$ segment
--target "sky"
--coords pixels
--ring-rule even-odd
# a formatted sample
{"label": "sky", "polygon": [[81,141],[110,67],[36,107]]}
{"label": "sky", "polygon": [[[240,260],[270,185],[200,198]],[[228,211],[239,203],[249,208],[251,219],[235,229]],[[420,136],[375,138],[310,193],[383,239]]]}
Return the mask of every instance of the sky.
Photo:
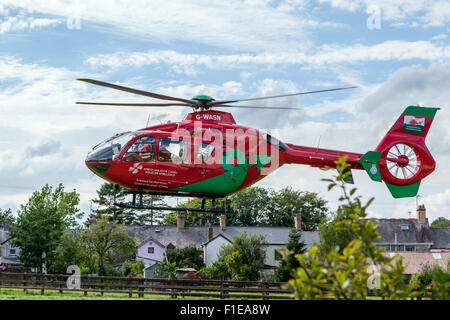
{"label": "sky", "polygon": [[[232,113],[238,123],[249,127],[269,130],[286,143],[364,153],[373,149],[408,105],[440,107],[426,142],[436,162],[436,170],[421,183],[418,198],[393,199],[384,183],[372,182],[365,172],[357,170],[353,173],[356,187],[365,200],[375,197],[368,216],[379,218],[416,218],[416,202],[425,204],[430,222],[439,216],[450,218],[450,125],[450,65],[450,2],[446,0],[317,0],[177,1],[139,0],[57,1],[0,0],[0,208],[17,211],[34,192],[46,184],[54,186],[63,183],[67,192],[74,189],[81,195],[80,209],[88,214],[97,191],[103,181],[85,168],[84,159],[93,146],[116,133],[139,129],[149,125],[181,120],[191,109],[183,107],[145,109],[76,105],[75,101],[132,102],[157,102],[151,99],[80,82],[76,78],[91,78],[183,98],[205,93],[217,99],[240,99],[356,85],[358,89],[263,101],[260,106],[302,107],[300,110],[235,109]],[[302,165],[286,165],[259,182],[257,186],[280,189],[289,185],[298,190],[317,192],[335,210],[339,191],[328,192],[323,178],[329,178],[332,173]]]}

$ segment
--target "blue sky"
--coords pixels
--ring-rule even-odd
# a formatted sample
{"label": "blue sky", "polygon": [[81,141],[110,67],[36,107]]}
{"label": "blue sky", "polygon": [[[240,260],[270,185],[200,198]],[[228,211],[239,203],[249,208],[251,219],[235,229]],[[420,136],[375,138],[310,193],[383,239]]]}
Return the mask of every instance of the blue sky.
{"label": "blue sky", "polygon": [[[28,199],[32,192],[46,183],[56,186],[60,181],[69,189],[75,188],[81,195],[81,209],[88,211],[96,190],[103,181],[91,174],[84,164],[85,154],[98,142],[118,132],[142,128],[150,117],[150,124],[178,120],[191,110],[184,108],[142,110],[75,105],[74,101],[149,102],[146,98],[80,83],[75,78],[93,78],[186,98],[202,93],[221,99],[254,97],[353,85],[359,86],[355,90],[265,101],[264,106],[301,106],[304,110],[287,112],[239,109],[233,112],[235,119],[243,125],[274,131],[284,141],[301,145],[323,147],[363,153],[373,149],[406,106],[418,104],[441,107],[427,139],[427,144],[437,162],[436,171],[422,183],[419,193],[431,219],[450,215],[450,171],[445,164],[450,161],[450,132],[446,124],[450,117],[446,107],[450,97],[449,38],[450,3],[446,1],[409,0],[397,1],[340,0],[244,1],[45,1],[0,0],[0,145],[4,151],[0,154],[0,208],[17,210]],[[330,174],[309,167],[290,165],[263,180],[258,185],[277,189],[290,185],[297,189],[317,192],[334,206],[339,195],[327,192],[325,184],[319,180]],[[355,181],[361,195],[377,197],[370,212],[373,217],[409,217],[408,211],[415,212],[415,199],[393,200],[384,184],[371,182],[364,172],[354,172]]]}

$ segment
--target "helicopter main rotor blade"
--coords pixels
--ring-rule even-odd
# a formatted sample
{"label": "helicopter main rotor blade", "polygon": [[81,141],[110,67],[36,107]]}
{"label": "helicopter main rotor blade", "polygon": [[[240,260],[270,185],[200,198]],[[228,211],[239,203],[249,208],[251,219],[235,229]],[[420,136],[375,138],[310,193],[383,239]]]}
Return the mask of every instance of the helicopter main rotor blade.
{"label": "helicopter main rotor blade", "polygon": [[253,106],[246,106],[228,105],[214,105],[214,107],[225,107],[238,108],[257,109],[271,109],[275,110],[279,109],[292,110],[302,110],[303,108],[298,107],[300,108],[292,107],[294,108],[286,107],[271,107]]}
{"label": "helicopter main rotor blade", "polygon": [[195,105],[195,102],[185,99],[168,96],[154,93],[146,91],[139,90],[123,86],[113,84],[101,81],[90,79],[78,79],[76,80],[82,81],[93,84],[110,88],[136,94],[145,96],[158,99],[183,102],[191,105]]}
{"label": "helicopter main rotor blade", "polygon": [[309,94],[326,92],[342,90],[357,88],[356,86],[352,86],[350,87],[337,88],[329,89],[312,91],[304,92],[289,94],[272,96],[243,99],[232,100],[222,101],[216,101],[211,103],[211,106],[220,105],[231,103],[234,103],[244,101],[250,101],[268,99],[286,97],[290,96],[303,95]]}
{"label": "helicopter main rotor blade", "polygon": [[177,106],[181,106],[192,107],[192,105],[191,104],[173,103],[162,104],[152,103],[112,103],[92,102],[76,102],[76,104],[87,105],[92,105],[113,106],[123,106],[144,107],[162,107]]}

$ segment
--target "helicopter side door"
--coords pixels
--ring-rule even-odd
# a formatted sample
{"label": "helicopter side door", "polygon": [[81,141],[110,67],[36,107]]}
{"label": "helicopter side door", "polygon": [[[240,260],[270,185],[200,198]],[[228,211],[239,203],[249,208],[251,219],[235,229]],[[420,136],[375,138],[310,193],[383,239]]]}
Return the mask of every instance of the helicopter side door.
{"label": "helicopter side door", "polygon": [[191,183],[192,179],[196,176],[196,172],[192,171],[195,167],[192,167],[192,136],[176,136],[172,134],[165,135],[161,135],[157,142],[157,146],[156,161],[154,171],[154,177],[161,189],[175,188],[181,186]]}
{"label": "helicopter side door", "polygon": [[122,154],[119,164],[123,173],[126,173],[128,182],[127,185],[132,185],[136,188],[141,187],[145,189],[153,188],[155,186],[153,177],[153,173],[155,165],[156,145],[156,139],[155,135],[144,135],[146,136],[141,136],[134,140]]}

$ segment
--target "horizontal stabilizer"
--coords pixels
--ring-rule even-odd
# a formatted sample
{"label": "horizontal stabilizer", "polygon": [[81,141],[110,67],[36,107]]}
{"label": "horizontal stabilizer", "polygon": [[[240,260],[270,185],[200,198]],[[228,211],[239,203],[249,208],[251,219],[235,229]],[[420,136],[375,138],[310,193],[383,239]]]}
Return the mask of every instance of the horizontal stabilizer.
{"label": "horizontal stabilizer", "polygon": [[381,159],[382,154],[381,152],[369,151],[360,158],[360,162],[372,180],[381,182],[382,180],[380,172],[379,163],[380,157]]}
{"label": "horizontal stabilizer", "polygon": [[421,180],[418,181],[412,184],[406,185],[395,185],[385,182],[389,190],[394,198],[398,198],[413,197],[417,195],[419,188]]}

